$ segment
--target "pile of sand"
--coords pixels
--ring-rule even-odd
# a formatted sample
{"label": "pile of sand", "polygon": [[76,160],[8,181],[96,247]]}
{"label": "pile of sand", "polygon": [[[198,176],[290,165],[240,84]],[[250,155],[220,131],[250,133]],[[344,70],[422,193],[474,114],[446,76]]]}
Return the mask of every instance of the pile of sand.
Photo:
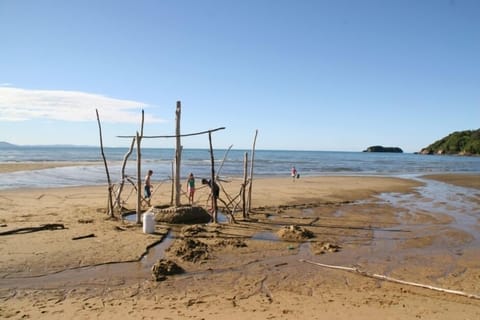
{"label": "pile of sand", "polygon": [[159,259],[152,267],[152,274],[153,280],[157,281],[161,281],[166,280],[166,276],[168,275],[172,275],[184,273],[184,270],[174,262],[170,260],[164,259]]}
{"label": "pile of sand", "polygon": [[171,255],[184,261],[196,263],[205,260],[209,258],[209,249],[207,244],[201,241],[189,238],[177,240],[166,252]]}
{"label": "pile of sand", "polygon": [[280,239],[291,241],[303,241],[314,237],[314,233],[309,230],[300,226],[294,225],[289,225],[291,226],[286,226],[279,230],[277,233]]}
{"label": "pile of sand", "polygon": [[153,207],[148,211],[153,213],[157,222],[161,222],[173,224],[188,224],[205,223],[209,222],[213,219],[208,212],[204,208],[196,206],[184,206],[180,207]]}

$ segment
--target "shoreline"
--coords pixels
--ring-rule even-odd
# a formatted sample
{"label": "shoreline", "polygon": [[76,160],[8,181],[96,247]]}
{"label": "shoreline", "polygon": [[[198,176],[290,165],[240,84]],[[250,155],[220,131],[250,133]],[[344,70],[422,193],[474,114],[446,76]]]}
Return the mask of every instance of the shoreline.
{"label": "shoreline", "polygon": [[[355,173],[343,173],[327,172],[316,175],[303,175],[299,180],[320,178],[327,177],[371,177],[394,178],[404,179],[421,178],[431,179],[446,183],[455,184],[459,186],[477,188],[480,186],[480,173],[476,172],[454,172],[432,173],[415,173],[412,177],[412,174],[378,173],[365,173],[361,172]],[[7,174],[9,173],[57,168],[70,167],[93,166],[103,166],[103,162],[99,161],[82,161],[78,162],[68,161],[44,161],[42,162],[22,162],[0,163],[0,174]],[[4,189],[0,189],[0,191],[23,189],[33,190],[36,189],[52,189],[78,187],[99,187],[105,185],[105,182],[94,184],[86,184],[58,186],[53,185],[44,187],[29,187],[21,186]],[[253,180],[278,179],[287,179],[290,174],[280,175],[264,175],[256,174]],[[240,176],[229,176],[228,179],[234,181],[244,178]],[[156,180],[155,183],[164,183],[168,180]],[[111,163],[116,163],[119,161],[114,161]]]}
{"label": "shoreline", "polygon": [[[158,242],[171,232],[172,247],[179,245],[186,236],[179,225],[156,224],[155,234],[143,234],[141,226],[124,221],[107,219],[105,212],[107,186],[93,186],[28,189],[27,193],[16,190],[0,190],[0,231],[51,223],[62,223],[66,229],[1,236],[0,293],[0,315],[13,318],[29,317],[42,319],[91,318],[107,319],[122,315],[132,319],[178,318],[209,319],[296,319],[300,317],[316,318],[320,315],[341,319],[370,319],[374,317],[404,319],[419,318],[437,319],[460,318],[475,318],[480,316],[480,301],[370,279],[340,271],[324,269],[299,261],[303,259],[341,266],[359,266],[364,270],[411,281],[474,293],[480,292],[480,284],[476,280],[480,273],[479,255],[480,248],[469,233],[456,227],[454,215],[436,212],[436,204],[432,204],[433,209],[411,210],[400,205],[406,201],[424,203],[431,200],[418,193],[417,188],[424,188],[424,182],[392,177],[364,176],[323,176],[302,178],[293,182],[290,177],[255,178],[253,186],[253,212],[247,221],[237,212],[237,224],[222,223],[202,225],[203,230],[190,238],[208,245],[208,258],[197,262],[188,261],[169,251],[160,254],[174,260],[186,270],[186,274],[168,277],[165,281],[157,282],[150,280],[149,265],[153,258],[148,255],[141,260],[146,248]],[[314,238],[298,241],[286,241],[276,238],[278,230],[291,225],[301,226],[313,232]],[[152,205],[163,204],[170,200],[170,183],[155,184]],[[433,178],[471,185],[476,175],[460,175],[453,181],[451,176]],[[208,189],[198,186],[196,200],[198,205],[207,206]],[[241,180],[236,179],[222,187],[232,196],[238,193]],[[127,198],[126,207],[134,208],[134,196]],[[380,196],[385,193],[397,199],[395,203]],[[90,234],[94,237],[77,240],[71,239]],[[473,183],[475,190],[480,190],[480,186]],[[328,251],[332,248],[339,246],[338,251]],[[132,190],[126,189],[125,198]]]}
{"label": "shoreline", "polygon": [[103,163],[96,161],[83,161],[79,162],[67,161],[42,161],[40,162],[6,162],[0,163],[0,173],[9,173],[23,171],[39,170],[46,169],[62,167],[73,167],[77,166],[98,165]]}
{"label": "shoreline", "polygon": [[449,184],[452,184],[457,186],[471,188],[480,189],[480,173],[473,174],[463,173],[457,173],[455,174],[432,174],[422,175],[422,177],[442,182]]}

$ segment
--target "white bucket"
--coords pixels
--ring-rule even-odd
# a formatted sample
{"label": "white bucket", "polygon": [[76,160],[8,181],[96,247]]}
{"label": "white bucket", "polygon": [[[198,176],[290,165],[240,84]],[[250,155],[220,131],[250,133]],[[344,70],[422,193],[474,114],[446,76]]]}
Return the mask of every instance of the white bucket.
{"label": "white bucket", "polygon": [[150,212],[148,212],[143,214],[143,232],[146,233],[150,234],[154,233],[155,229],[155,225],[154,214]]}

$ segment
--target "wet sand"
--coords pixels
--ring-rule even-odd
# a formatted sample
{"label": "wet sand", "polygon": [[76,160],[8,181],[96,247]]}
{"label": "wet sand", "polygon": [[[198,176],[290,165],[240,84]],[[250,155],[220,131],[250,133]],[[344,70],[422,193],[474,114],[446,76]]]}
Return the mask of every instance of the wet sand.
{"label": "wet sand", "polygon": [[478,175],[460,174],[432,174],[423,176],[426,178],[435,180],[463,187],[473,188],[480,189],[480,179]]}
{"label": "wet sand", "polygon": [[[326,264],[347,266],[404,280],[480,295],[480,245],[477,237],[479,204],[472,200],[480,191],[478,185],[464,184],[468,189],[450,204],[433,199],[421,192],[430,177],[422,181],[376,177],[341,177],[302,178],[293,182],[290,178],[256,179],[253,185],[253,211],[248,219],[241,219],[241,213],[236,213],[237,224],[209,224],[190,237],[207,245],[207,258],[192,262],[165,248],[174,247],[187,238],[180,226],[157,224],[155,234],[144,234],[141,227],[127,221],[106,219],[106,187],[82,187],[0,191],[0,232],[50,223],[64,224],[65,229],[0,236],[0,318],[88,319],[92,318],[107,319],[115,317],[131,319],[286,319],[308,318],[363,319],[379,318],[400,319],[474,319],[480,317],[480,300],[377,280],[341,270],[327,269],[300,261],[304,259]],[[186,271],[160,282],[152,281],[149,268],[160,256],[174,261]],[[312,231],[314,238],[289,241],[279,239],[277,231],[292,224]],[[154,191],[153,204],[160,205],[170,202],[170,185],[158,183]],[[462,202],[467,202],[477,213],[477,225],[463,228],[458,215],[466,214],[466,222],[471,210],[463,208]],[[479,178],[479,176],[447,175],[435,179],[459,185]],[[221,184],[230,196],[237,196],[241,182],[237,180]],[[197,205],[206,206],[209,190],[199,187],[196,196]],[[127,188],[125,207],[134,208],[134,196]],[[91,234],[95,236],[76,240],[71,239]],[[162,240],[161,245],[147,249]]]}

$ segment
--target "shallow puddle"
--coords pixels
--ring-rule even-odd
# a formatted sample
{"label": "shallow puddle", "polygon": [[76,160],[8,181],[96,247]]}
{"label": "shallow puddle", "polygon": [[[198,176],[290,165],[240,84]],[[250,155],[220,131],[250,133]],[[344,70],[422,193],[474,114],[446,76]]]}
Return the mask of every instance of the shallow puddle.
{"label": "shallow puddle", "polygon": [[74,286],[125,284],[132,281],[144,280],[151,279],[151,267],[157,260],[163,258],[165,254],[165,250],[171,245],[174,239],[170,231],[160,243],[151,247],[148,251],[139,261],[123,262],[116,262],[94,266],[89,266],[66,270],[51,274],[33,277],[11,278],[2,279],[2,287],[19,288],[53,288]]}
{"label": "shallow puddle", "polygon": [[305,217],[313,217],[314,215],[314,209],[312,208],[307,208],[302,210],[302,216]]}
{"label": "shallow puddle", "polygon": [[272,232],[260,232],[255,234],[250,238],[253,240],[259,240],[274,241],[278,241],[280,240],[278,235],[276,233]]}
{"label": "shallow puddle", "polygon": [[431,180],[417,178],[426,185],[416,188],[417,194],[410,194],[388,193],[382,194],[378,197],[397,208],[405,209],[414,215],[417,212],[427,212],[434,217],[440,214],[446,215],[453,218],[449,226],[465,231],[474,237],[477,244],[480,242],[480,235],[477,229],[478,220],[480,217],[480,206],[473,200],[478,190],[456,186]]}

